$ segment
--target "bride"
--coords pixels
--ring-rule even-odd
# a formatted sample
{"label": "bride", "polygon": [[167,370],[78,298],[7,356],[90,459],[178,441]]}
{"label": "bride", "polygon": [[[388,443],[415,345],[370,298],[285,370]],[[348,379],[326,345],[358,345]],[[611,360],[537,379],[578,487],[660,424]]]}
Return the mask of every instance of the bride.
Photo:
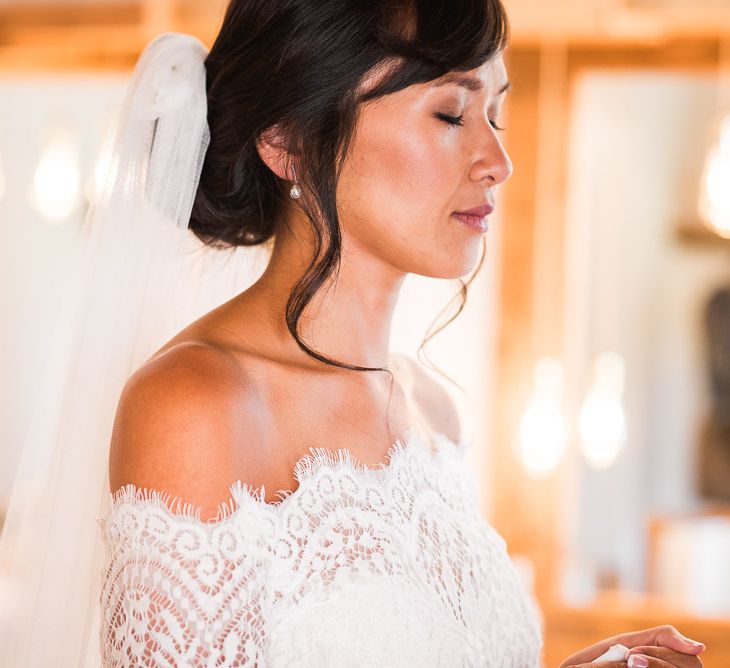
{"label": "bride", "polygon": [[[389,352],[390,324],[404,278],[409,274],[461,279],[480,267],[497,187],[509,179],[513,168],[500,139],[499,114],[510,85],[502,54],[507,44],[507,19],[499,0],[474,0],[460,3],[233,0],[209,54],[190,36],[166,34],[151,42],[138,64],[127,115],[153,123],[142,188],[157,213],[142,207],[136,212],[176,223],[209,248],[268,248],[266,269],[245,289],[193,321],[151,352],[125,381],[115,407],[108,462],[109,506],[100,524],[106,547],[100,590],[99,631],[103,666],[539,666],[542,643],[540,616],[518,578],[501,537],[480,517],[457,412],[446,390],[413,359]],[[566,659],[561,668],[587,666],[699,666],[702,648],[669,625],[612,636]],[[205,121],[183,132],[177,119],[197,116]]]}

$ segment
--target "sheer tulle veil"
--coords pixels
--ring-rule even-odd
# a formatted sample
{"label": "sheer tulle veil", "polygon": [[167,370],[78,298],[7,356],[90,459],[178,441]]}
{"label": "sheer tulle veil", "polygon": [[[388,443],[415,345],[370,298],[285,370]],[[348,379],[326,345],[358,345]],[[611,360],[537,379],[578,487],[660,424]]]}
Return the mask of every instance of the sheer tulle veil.
{"label": "sheer tulle veil", "polygon": [[219,250],[205,245],[187,228],[209,138],[204,61],[208,50],[190,34],[166,33],[151,41],[138,60],[115,129],[108,143],[110,166],[105,185],[90,207],[83,229],[79,259],[57,323],[44,351],[44,372],[24,441],[0,545],[0,666],[99,667],[99,594],[105,551],[99,522],[109,508],[108,449],[118,398],[128,377],[181,328],[246,288],[260,275],[268,259],[268,247]]}

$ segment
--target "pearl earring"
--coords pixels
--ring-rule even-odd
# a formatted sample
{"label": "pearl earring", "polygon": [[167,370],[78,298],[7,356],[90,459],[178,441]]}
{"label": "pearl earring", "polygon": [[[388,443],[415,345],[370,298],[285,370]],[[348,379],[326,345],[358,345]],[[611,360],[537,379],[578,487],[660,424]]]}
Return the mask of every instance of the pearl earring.
{"label": "pearl earring", "polygon": [[299,199],[301,195],[301,190],[299,186],[296,181],[296,173],[292,164],[292,170],[294,173],[294,184],[291,186],[289,194],[292,199]]}

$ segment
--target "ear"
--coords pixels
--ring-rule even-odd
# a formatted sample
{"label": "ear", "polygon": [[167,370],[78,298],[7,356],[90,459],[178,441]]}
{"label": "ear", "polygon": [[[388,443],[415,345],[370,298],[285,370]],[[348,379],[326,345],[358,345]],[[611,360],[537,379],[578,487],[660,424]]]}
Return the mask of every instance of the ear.
{"label": "ear", "polygon": [[274,125],[262,132],[256,141],[256,148],[263,162],[268,166],[270,170],[280,178],[289,181],[294,181],[299,173],[295,164],[292,170],[292,164],[294,157],[289,148],[288,138],[283,132],[279,125]]}

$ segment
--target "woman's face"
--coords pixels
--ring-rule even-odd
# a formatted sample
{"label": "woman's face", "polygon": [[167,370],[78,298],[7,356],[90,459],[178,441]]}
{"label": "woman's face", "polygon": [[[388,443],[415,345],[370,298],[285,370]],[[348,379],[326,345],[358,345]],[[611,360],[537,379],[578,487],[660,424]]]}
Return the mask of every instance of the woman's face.
{"label": "woman's face", "polygon": [[[496,187],[511,177],[512,165],[499,137],[499,117],[508,82],[504,61],[500,56],[466,73],[454,73],[436,81],[412,86],[363,105],[349,153],[343,166],[337,196],[345,253],[349,248],[374,254],[400,272],[445,278],[465,276],[477,265],[484,233],[466,224],[453,214],[486,204],[494,205]],[[366,81],[362,88],[369,89],[370,82]]]}

